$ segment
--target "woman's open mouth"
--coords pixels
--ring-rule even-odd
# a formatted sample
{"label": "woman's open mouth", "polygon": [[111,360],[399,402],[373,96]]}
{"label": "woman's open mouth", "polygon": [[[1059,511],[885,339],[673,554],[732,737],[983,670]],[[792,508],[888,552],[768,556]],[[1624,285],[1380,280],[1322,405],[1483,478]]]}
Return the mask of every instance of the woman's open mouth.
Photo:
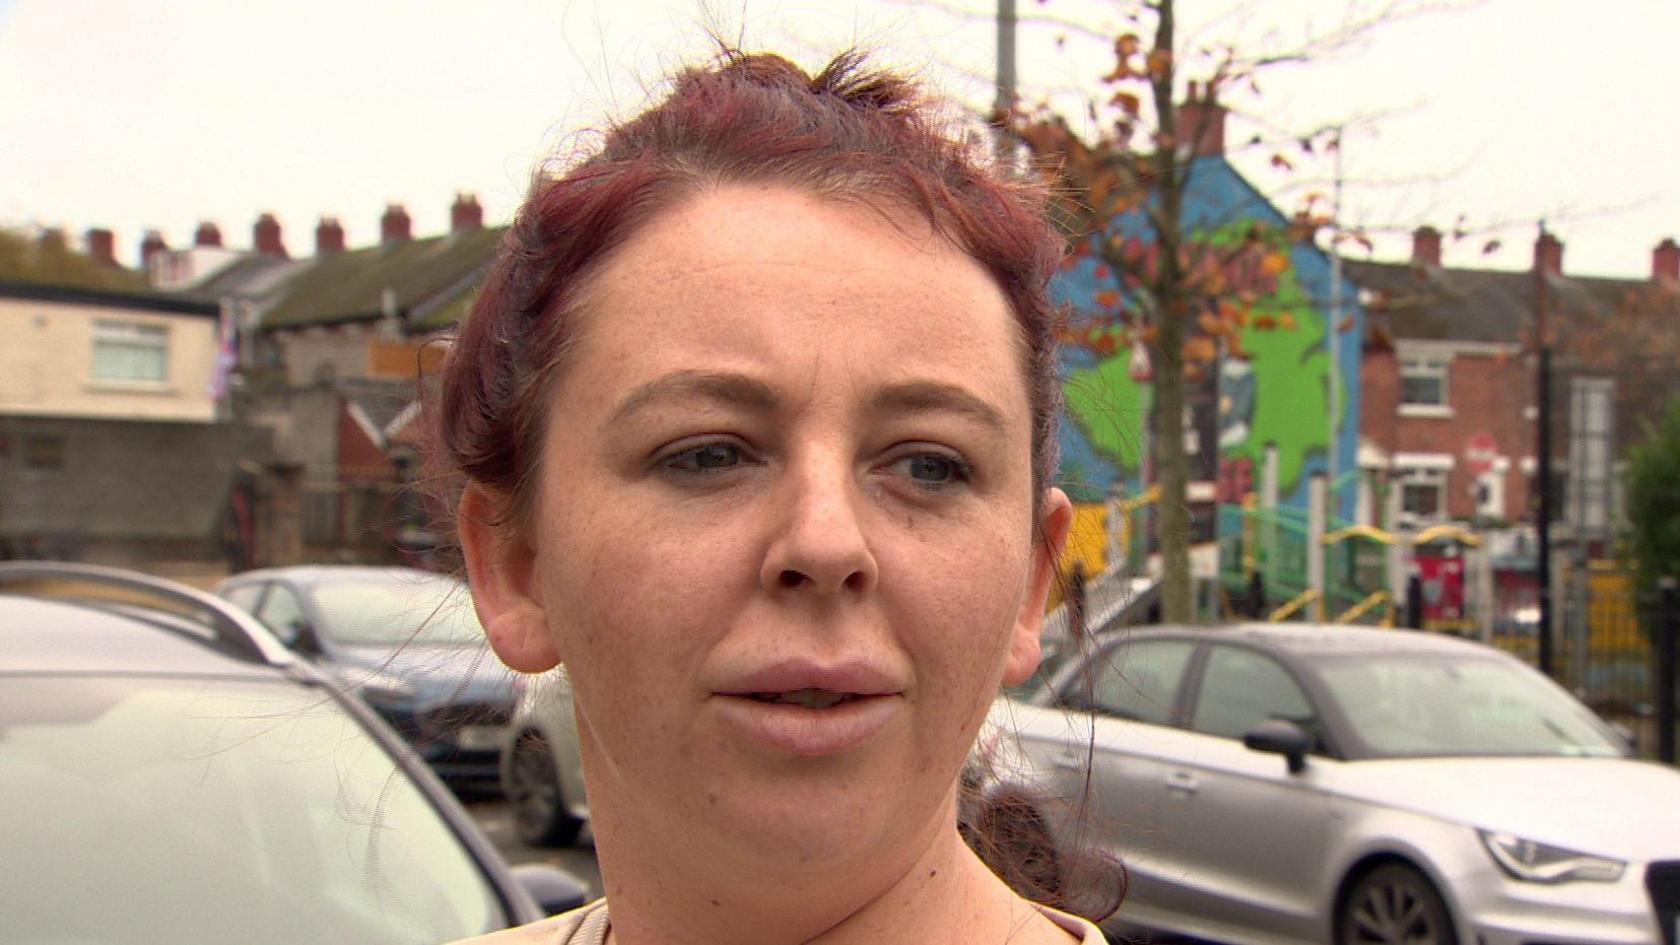
{"label": "woman's open mouth", "polygon": [[777,692],[752,692],[716,695],[715,701],[727,726],[748,745],[770,750],[774,754],[813,757],[841,754],[864,743],[889,723],[904,701],[898,694],[868,694],[809,688]]}
{"label": "woman's open mouth", "polygon": [[823,709],[830,708],[843,702],[864,697],[856,694],[836,692],[822,689],[802,689],[794,691],[774,693],[770,692],[750,693],[748,697],[761,702],[794,705],[812,709]]}

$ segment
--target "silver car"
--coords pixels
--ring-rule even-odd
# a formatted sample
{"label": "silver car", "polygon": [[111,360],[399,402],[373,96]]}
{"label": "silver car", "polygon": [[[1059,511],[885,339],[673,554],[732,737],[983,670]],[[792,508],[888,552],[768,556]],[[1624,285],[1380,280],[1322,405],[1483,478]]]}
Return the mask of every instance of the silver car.
{"label": "silver car", "polygon": [[501,784],[508,803],[516,837],[526,845],[542,847],[568,846],[575,843],[590,814],[584,785],[570,681],[562,670],[535,677],[521,677],[521,691],[501,756]]}
{"label": "silver car", "polygon": [[[982,798],[1058,798],[1029,817],[1059,846],[1081,839],[1121,858],[1131,881],[1117,927],[1142,927],[1238,943],[1463,943],[1469,945],[1680,942],[1680,772],[1630,758],[1627,743],[1563,689],[1503,652],[1456,639],[1413,632],[1336,626],[1258,625],[1226,628],[1147,628],[1098,637],[1091,654],[1064,667],[1033,703],[999,701],[979,749],[986,770]],[[1086,878],[1063,874],[1056,879],[1076,899]]]}

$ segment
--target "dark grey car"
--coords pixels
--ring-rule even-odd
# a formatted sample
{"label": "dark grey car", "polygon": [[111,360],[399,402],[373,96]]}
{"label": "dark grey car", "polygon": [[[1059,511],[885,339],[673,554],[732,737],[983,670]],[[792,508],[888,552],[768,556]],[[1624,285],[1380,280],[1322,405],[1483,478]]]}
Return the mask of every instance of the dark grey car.
{"label": "dark grey car", "polygon": [[490,652],[465,585],[446,575],[400,567],[312,565],[257,570],[239,574],[219,584],[215,592],[259,618],[285,645],[357,693],[403,735],[443,778],[453,783],[488,784],[496,782],[502,746],[516,695],[514,676]]}

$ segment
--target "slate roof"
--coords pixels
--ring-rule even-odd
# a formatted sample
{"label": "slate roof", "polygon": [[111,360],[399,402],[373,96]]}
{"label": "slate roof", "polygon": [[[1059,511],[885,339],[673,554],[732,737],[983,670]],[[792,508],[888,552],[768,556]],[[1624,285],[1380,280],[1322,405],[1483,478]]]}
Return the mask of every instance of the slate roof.
{"label": "slate roof", "polygon": [[0,229],[0,281],[16,284],[29,284],[73,289],[100,290],[132,294],[149,293],[149,284],[143,273],[104,263],[61,244],[49,245],[18,232]]}
{"label": "slate roof", "polygon": [[215,303],[168,293],[152,291],[110,290],[0,281],[0,297],[88,305],[157,313],[162,312],[215,317],[219,315],[219,306]]}
{"label": "slate roof", "polygon": [[487,228],[348,251],[315,258],[308,266],[287,279],[281,301],[262,318],[264,331],[374,319],[383,317],[388,289],[399,315],[414,328],[444,327],[464,304],[461,300],[475,289],[500,246],[503,228]]}
{"label": "slate roof", "polygon": [[282,288],[287,280],[305,271],[313,265],[314,259],[292,260],[257,254],[248,254],[217,270],[209,277],[196,284],[184,294],[210,299],[229,297],[260,299],[270,297]]}
{"label": "slate roof", "polygon": [[[1533,272],[1440,267],[1406,263],[1380,263],[1349,260],[1344,263],[1349,277],[1357,286],[1376,294],[1367,304],[1372,329],[1396,339],[1515,343],[1525,340],[1534,317],[1537,286]],[[1649,284],[1643,280],[1551,275],[1547,279],[1547,311],[1558,331],[1567,331],[1572,322],[1600,318],[1615,311],[1629,294]]]}

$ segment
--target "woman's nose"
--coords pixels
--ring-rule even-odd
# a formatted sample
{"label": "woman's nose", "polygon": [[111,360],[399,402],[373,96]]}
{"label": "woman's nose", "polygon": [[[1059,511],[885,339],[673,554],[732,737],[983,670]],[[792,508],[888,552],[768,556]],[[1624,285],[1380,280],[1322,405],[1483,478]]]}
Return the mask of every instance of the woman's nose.
{"label": "woman's nose", "polygon": [[771,592],[804,591],[823,594],[872,590],[878,578],[878,566],[866,537],[861,516],[864,497],[848,464],[840,461],[810,461],[790,469],[781,485],[783,516],[767,550],[761,573],[762,584]]}

